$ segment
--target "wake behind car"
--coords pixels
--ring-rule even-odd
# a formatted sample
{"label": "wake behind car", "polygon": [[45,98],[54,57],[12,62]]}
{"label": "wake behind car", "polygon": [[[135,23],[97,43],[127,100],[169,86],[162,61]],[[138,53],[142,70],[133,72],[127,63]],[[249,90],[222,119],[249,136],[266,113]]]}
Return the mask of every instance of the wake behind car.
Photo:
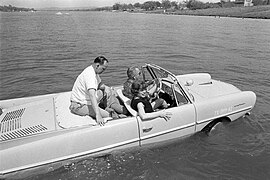
{"label": "wake behind car", "polygon": [[109,119],[105,126],[97,126],[95,120],[88,116],[83,117],[72,114],[69,110],[71,92],[67,92],[30,97],[6,100],[0,101],[0,106],[3,111],[0,117],[1,124],[0,129],[1,134],[0,145],[0,155],[1,159],[0,170],[0,176],[5,177],[13,173],[54,163],[61,162],[80,157],[86,156],[100,156],[119,149],[135,147],[143,147],[148,144],[166,141],[176,138],[187,136],[199,131],[210,131],[213,126],[222,121],[233,121],[249,113],[255,105],[256,99],[255,93],[248,91],[242,91],[230,84],[212,79],[209,73],[202,73],[179,75],[175,75],[168,71],[156,65],[147,64],[142,67],[144,81],[154,81],[158,87],[156,92],[171,105],[165,110],[173,114],[170,120],[166,121],[162,118],[157,118],[146,121],[142,121],[135,110],[130,107],[130,100],[122,94],[122,86],[113,86],[112,89],[116,91],[122,102],[130,112],[130,116],[114,120]]}

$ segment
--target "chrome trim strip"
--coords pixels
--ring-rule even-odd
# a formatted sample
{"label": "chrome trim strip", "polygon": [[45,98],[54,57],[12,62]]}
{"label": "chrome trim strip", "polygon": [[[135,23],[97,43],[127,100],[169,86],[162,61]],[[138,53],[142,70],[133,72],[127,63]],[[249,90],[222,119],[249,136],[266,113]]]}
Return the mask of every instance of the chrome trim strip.
{"label": "chrome trim strip", "polygon": [[211,121],[211,120],[220,118],[225,116],[229,116],[235,114],[240,113],[244,111],[251,110],[252,108],[252,106],[249,106],[249,107],[241,109],[242,110],[235,111],[221,115],[211,118],[199,121],[198,120],[196,124],[200,124]]}
{"label": "chrome trim strip", "polygon": [[183,129],[191,127],[196,125],[196,123],[191,123],[189,124],[175,128],[174,128],[164,131],[157,133],[153,133],[155,134],[148,135],[141,137],[141,141],[142,140],[150,139],[151,138],[160,136],[166,134],[177,131]]}

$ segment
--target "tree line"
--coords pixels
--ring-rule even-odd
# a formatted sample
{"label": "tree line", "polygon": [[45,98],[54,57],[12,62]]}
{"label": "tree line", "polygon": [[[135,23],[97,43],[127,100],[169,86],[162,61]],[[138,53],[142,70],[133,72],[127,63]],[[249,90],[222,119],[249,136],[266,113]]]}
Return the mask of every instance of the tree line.
{"label": "tree line", "polygon": [[219,3],[205,3],[201,2],[198,0],[188,0],[181,2],[166,0],[162,0],[161,2],[159,1],[147,1],[143,3],[139,3],[139,2],[132,4],[119,3],[115,3],[112,7],[107,7],[97,8],[94,10],[100,10],[98,11],[107,10],[126,11],[140,10],[151,11],[161,9],[165,10],[170,9],[172,9],[177,10],[186,8],[191,9],[200,9],[214,7],[220,6]]}
{"label": "tree line", "polygon": [[[147,1],[143,3],[139,3],[139,2],[132,4],[119,3],[115,3],[112,7],[108,7],[98,8],[95,10],[111,10],[130,11],[137,10],[139,9],[147,11],[151,11],[161,9],[166,10],[171,9],[175,10],[188,9],[194,10],[196,9],[200,9],[215,8],[222,7],[228,2],[223,0],[219,2],[215,3],[205,2],[207,3],[202,2],[199,0],[186,0],[182,2],[173,1],[167,0],[162,0],[161,2],[159,1]],[[253,4],[256,5],[265,5],[269,4],[269,0],[253,0]],[[236,2],[244,3],[244,0],[236,0]],[[234,2],[231,2],[229,6],[234,6]]]}
{"label": "tree line", "polygon": [[10,6],[0,6],[0,11],[5,12],[13,12],[28,11],[37,11],[33,8],[21,8],[9,5]]}
{"label": "tree line", "polygon": [[204,9],[208,8],[221,7],[221,3],[208,3],[210,2],[204,3],[198,0],[188,0],[181,2],[166,0],[162,0],[161,2],[159,1],[147,1],[143,3],[139,3],[139,2],[132,4],[119,3],[115,3],[112,7],[107,7],[97,8],[94,10],[100,10],[98,11],[107,10],[126,11],[143,10],[147,11],[151,11],[160,9],[165,10],[171,9],[175,10],[188,9]]}
{"label": "tree line", "polygon": [[125,4],[115,3],[112,8],[114,9],[112,10],[120,10],[133,9],[138,8],[136,9],[153,10],[160,8],[167,9],[174,7],[174,8],[178,8],[178,3],[176,1],[172,1],[172,2],[168,0],[162,0],[161,2],[157,1],[147,1],[143,3],[142,4],[138,2],[132,5],[133,4]]}

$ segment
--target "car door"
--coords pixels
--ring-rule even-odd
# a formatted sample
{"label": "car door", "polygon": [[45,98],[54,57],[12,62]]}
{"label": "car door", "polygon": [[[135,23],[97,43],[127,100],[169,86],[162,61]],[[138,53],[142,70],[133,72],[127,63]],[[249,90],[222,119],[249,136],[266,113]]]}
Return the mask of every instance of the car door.
{"label": "car door", "polygon": [[169,81],[165,78],[163,78],[162,87],[163,91],[171,96],[174,101],[175,99],[175,105],[169,108],[165,109],[165,111],[172,113],[171,119],[167,121],[163,118],[156,118],[151,120],[143,121],[137,116],[139,124],[140,140],[141,145],[163,141],[184,136],[191,134],[195,132],[195,110],[194,106],[187,98],[183,93],[177,81]]}

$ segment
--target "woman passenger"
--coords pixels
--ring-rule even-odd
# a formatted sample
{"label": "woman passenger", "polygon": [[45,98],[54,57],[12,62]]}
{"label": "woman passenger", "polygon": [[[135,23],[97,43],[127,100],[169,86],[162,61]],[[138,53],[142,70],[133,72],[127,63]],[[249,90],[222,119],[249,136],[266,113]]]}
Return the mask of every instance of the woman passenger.
{"label": "woman passenger", "polygon": [[159,117],[164,118],[167,122],[171,116],[172,114],[169,112],[164,111],[166,110],[156,111],[157,112],[153,111],[158,108],[166,108],[169,106],[168,105],[164,99],[160,98],[157,99],[151,103],[150,103],[147,92],[146,91],[141,83],[137,81],[136,81],[132,84],[131,89],[131,91],[133,95],[133,97],[131,101],[131,107],[138,112],[138,114],[142,120],[148,120],[153,119]]}
{"label": "woman passenger", "polygon": [[123,85],[123,91],[122,91],[124,95],[130,99],[134,98],[133,97],[133,93],[131,91],[131,87],[133,83],[134,82],[136,81],[141,83],[142,85],[142,86],[146,87],[149,95],[151,96],[155,96],[155,92],[157,87],[154,83],[154,81],[153,81],[146,83],[141,80],[140,81],[141,71],[138,66],[134,66],[127,69],[127,74],[128,78],[127,80]]}

